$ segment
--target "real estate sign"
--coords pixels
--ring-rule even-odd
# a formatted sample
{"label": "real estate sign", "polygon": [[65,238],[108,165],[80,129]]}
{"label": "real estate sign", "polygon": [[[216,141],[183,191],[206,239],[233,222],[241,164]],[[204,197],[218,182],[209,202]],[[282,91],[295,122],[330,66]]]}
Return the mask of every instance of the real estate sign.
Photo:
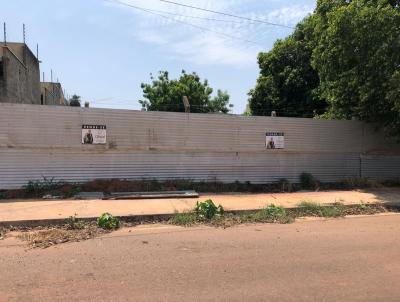
{"label": "real estate sign", "polygon": [[282,132],[267,132],[266,135],[266,148],[269,149],[284,149],[285,145],[284,133]]}
{"label": "real estate sign", "polygon": [[106,125],[82,125],[82,144],[106,144]]}

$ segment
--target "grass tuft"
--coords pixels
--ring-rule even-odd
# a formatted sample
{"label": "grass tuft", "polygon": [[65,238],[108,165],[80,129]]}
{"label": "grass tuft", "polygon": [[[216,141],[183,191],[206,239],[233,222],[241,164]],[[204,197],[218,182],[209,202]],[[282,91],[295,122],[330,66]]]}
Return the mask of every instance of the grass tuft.
{"label": "grass tuft", "polygon": [[300,215],[305,216],[326,217],[339,217],[344,216],[345,212],[345,208],[343,204],[339,203],[335,203],[334,205],[330,206],[321,206],[320,204],[313,202],[308,201],[304,201],[299,204],[299,209]]}
{"label": "grass tuft", "polygon": [[191,212],[187,212],[183,213],[176,213],[169,221],[171,224],[183,226],[191,226],[197,223],[197,217],[195,213]]}

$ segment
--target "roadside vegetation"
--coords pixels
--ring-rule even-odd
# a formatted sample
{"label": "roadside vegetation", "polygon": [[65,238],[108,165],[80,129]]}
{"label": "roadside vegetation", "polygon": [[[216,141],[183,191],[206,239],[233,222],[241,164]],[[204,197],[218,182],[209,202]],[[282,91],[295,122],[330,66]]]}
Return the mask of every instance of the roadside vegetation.
{"label": "roadside vegetation", "polygon": [[44,178],[40,180],[31,180],[24,188],[17,190],[0,190],[0,199],[33,198],[72,198],[77,194],[81,192],[101,192],[108,194],[115,192],[137,192],[160,191],[169,191],[192,190],[204,193],[221,193],[226,192],[249,193],[267,193],[294,192],[302,190],[322,191],[325,190],[346,190],[400,186],[400,179],[394,179],[383,182],[377,182],[369,180],[365,178],[347,178],[341,181],[334,183],[323,183],[310,173],[305,172],[300,174],[298,180],[293,182],[287,179],[283,178],[273,183],[261,184],[254,184],[250,182],[244,182],[224,183],[217,181],[197,182],[189,180],[173,180],[167,181],[145,180],[140,180],[136,181],[115,179],[103,180],[95,180],[82,183],[74,183],[57,180],[53,178]]}
{"label": "roadside vegetation", "polygon": [[[198,205],[193,211],[182,213],[176,213],[168,222],[171,224],[185,226],[191,226],[203,224],[212,226],[223,227],[228,227],[240,224],[257,223],[276,223],[285,224],[294,222],[296,218],[308,217],[336,218],[351,215],[370,215],[389,211],[384,205],[372,204],[363,204],[346,206],[340,203],[336,203],[331,205],[325,206],[309,201],[303,201],[295,208],[285,208],[271,204],[260,210],[256,211],[245,211],[229,212],[224,211],[220,214],[208,216],[201,214],[197,211]],[[205,202],[210,203],[210,201]]]}
{"label": "roadside vegetation", "polygon": [[383,205],[377,204],[360,204],[347,206],[337,203],[327,206],[323,206],[319,204],[308,201],[303,201],[295,208],[286,208],[272,204],[267,205],[266,207],[257,211],[228,211],[220,205],[216,205],[212,200],[198,202],[191,212],[177,213],[171,217],[149,218],[148,220],[124,219],[121,220],[109,213],[104,213],[98,217],[96,221],[92,221],[81,219],[75,215],[66,220],[64,224],[41,227],[0,227],[0,240],[6,238],[10,232],[17,232],[17,238],[27,243],[30,248],[46,248],[51,246],[68,242],[77,242],[94,238],[113,231],[121,227],[132,227],[139,224],[154,223],[165,223],[173,225],[188,227],[202,225],[225,228],[243,224],[267,223],[286,224],[293,223],[297,218],[310,217],[335,218],[351,215],[370,215],[387,212],[395,212],[400,211],[396,208],[389,208]]}

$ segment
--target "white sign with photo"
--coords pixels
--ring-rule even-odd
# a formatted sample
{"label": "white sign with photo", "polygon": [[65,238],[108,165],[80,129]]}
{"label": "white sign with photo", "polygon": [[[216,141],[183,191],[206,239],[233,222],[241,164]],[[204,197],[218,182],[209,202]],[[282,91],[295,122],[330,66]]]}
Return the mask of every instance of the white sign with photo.
{"label": "white sign with photo", "polygon": [[284,149],[285,145],[284,134],[283,132],[267,132],[266,135],[266,148],[269,149]]}
{"label": "white sign with photo", "polygon": [[106,144],[106,126],[104,125],[82,125],[82,144]]}

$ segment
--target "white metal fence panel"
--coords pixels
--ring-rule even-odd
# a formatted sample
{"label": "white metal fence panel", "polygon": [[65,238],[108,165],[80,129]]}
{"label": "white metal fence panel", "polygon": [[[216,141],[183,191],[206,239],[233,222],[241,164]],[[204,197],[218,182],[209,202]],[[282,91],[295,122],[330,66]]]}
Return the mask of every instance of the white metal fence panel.
{"label": "white metal fence panel", "polygon": [[[381,154],[398,152],[399,146],[390,141],[367,125],[356,121],[331,121],[295,118],[251,117],[225,115],[154,112],[49,106],[0,104],[0,188],[17,188],[32,180],[48,177],[69,181],[83,181],[100,178],[147,179],[185,179],[212,181],[266,183],[285,178],[296,183],[301,172],[310,172],[322,181],[336,181],[349,177],[367,176],[383,178],[397,176],[400,169],[400,160],[396,157],[369,158],[359,156],[379,151]],[[82,145],[81,140],[81,129],[84,124],[107,125],[107,145]],[[285,132],[285,150],[267,150],[265,146],[265,132]]]}

